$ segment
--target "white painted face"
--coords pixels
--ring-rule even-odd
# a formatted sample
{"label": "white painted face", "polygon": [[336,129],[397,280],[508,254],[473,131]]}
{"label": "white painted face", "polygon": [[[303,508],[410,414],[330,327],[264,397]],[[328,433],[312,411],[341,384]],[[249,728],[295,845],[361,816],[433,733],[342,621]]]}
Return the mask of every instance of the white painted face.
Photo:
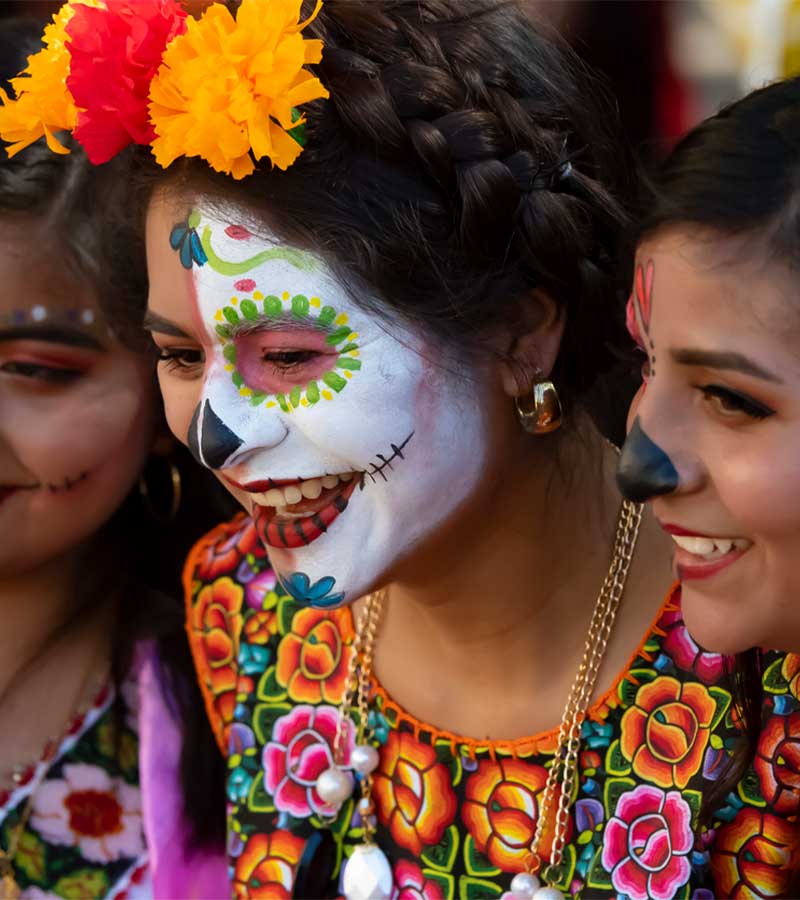
{"label": "white painted face", "polygon": [[475,370],[443,368],[430,360],[437,353],[418,334],[358,307],[319,257],[282,244],[261,227],[257,237],[242,213],[195,212],[177,227],[173,208],[156,200],[150,210],[147,235],[150,284],[149,326],[162,351],[159,375],[170,426],[201,463],[216,471],[225,485],[252,514],[281,582],[296,599],[323,608],[349,603],[384,582],[393,565],[440,526],[474,490],[485,462],[487,429]]}

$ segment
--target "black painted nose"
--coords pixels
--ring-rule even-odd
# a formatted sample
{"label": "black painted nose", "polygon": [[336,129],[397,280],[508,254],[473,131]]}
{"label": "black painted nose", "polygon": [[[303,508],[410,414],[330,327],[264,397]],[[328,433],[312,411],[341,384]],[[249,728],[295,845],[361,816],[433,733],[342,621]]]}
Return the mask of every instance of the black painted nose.
{"label": "black painted nose", "polygon": [[193,456],[200,464],[212,469],[220,469],[232,455],[242,445],[242,440],[220,419],[207,400],[197,406],[191,421],[188,434],[188,447]]}
{"label": "black painted nose", "polygon": [[625,442],[619,460],[616,477],[620,491],[627,499],[636,502],[644,502],[658,496],[671,493],[677,489],[679,484],[678,473],[668,455],[651,440],[643,430],[637,416]]}

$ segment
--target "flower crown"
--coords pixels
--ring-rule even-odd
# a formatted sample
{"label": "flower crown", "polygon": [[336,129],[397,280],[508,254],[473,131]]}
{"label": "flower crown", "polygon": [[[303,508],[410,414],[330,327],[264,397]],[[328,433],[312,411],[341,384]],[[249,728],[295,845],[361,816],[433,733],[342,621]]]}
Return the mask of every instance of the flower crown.
{"label": "flower crown", "polygon": [[318,15],[323,0],[303,23],[299,21],[302,0],[242,0],[235,18],[223,4],[213,3],[195,20],[174,0],[68,0],[44,30],[42,50],[28,58],[27,69],[11,81],[16,98],[12,99],[0,88],[0,138],[6,142],[9,158],[44,135],[49,148],[56,153],[70,153],[57,137],[57,132],[70,131],[95,165],[106,162],[131,143],[150,145],[157,163],[165,168],[180,156],[204,158],[213,169],[240,179],[250,174],[263,157],[285,171],[302,152],[304,119],[297,107],[330,94],[304,66],[321,61],[323,41],[304,39],[300,33]]}

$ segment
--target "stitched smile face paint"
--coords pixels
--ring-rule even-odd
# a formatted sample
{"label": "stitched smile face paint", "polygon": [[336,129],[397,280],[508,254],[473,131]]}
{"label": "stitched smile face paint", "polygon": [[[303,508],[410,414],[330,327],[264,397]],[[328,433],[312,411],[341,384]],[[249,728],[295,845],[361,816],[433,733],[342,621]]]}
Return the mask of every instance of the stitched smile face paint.
{"label": "stitched smile face paint", "polygon": [[132,487],[149,449],[155,420],[156,395],[152,385],[152,366],[143,356],[127,350],[115,340],[86,286],[66,281],[63,274],[32,251],[22,226],[0,225],[0,494],[0,577],[13,577],[78,548],[108,520]]}
{"label": "stitched smile face paint", "polygon": [[675,542],[674,566],[683,583],[683,612],[695,639],[707,649],[732,653],[757,645],[793,650],[800,648],[800,440],[800,310],[796,274],[777,262],[767,261],[745,241],[690,228],[667,231],[643,243],[638,252],[635,283],[628,321],[649,359],[645,371],[646,388],[635,399],[629,437],[621,457],[620,484],[626,493],[651,500],[656,517]]}
{"label": "stitched smile face paint", "polygon": [[212,469],[252,515],[282,584],[299,601],[326,608],[347,603],[385,582],[409,553],[442,525],[476,487],[485,459],[484,380],[477,370],[445,368],[431,361],[442,355],[406,327],[359,307],[318,256],[286,245],[233,209],[221,215],[199,209],[177,221],[174,206],[156,199],[148,217],[147,246],[151,290],[147,323],[163,355],[158,371],[170,426],[200,463]]}

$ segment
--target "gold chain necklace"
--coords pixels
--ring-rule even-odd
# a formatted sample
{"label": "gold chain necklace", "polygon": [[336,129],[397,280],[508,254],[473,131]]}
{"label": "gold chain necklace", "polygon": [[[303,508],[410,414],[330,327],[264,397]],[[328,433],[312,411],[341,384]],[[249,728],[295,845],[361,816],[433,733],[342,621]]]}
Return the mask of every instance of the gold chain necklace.
{"label": "gold chain necklace", "polygon": [[[563,893],[553,886],[563,855],[577,773],[581,731],[624,590],[640,528],[643,506],[624,501],[619,515],[611,564],[595,604],[580,665],[568,696],[561,722],[554,759],[543,791],[533,839],[525,862],[526,870],[513,876],[510,893],[520,900],[563,900]],[[377,823],[372,795],[372,775],[379,763],[379,751],[370,743],[374,737],[369,721],[369,705],[373,659],[377,630],[387,591],[382,589],[367,597],[359,618],[348,671],[347,684],[340,708],[333,754],[335,766],[319,775],[316,787],[321,798],[337,812],[352,793],[354,772],[359,779],[361,796],[358,807],[363,826],[363,840],[347,861],[343,876],[343,887],[346,900],[389,900],[393,891],[392,870],[385,855],[374,841]],[[555,809],[554,833],[548,863],[544,862],[544,833],[552,809]],[[346,735],[355,726],[355,745],[347,760],[344,753]],[[357,713],[355,724],[351,718],[354,700]]]}

